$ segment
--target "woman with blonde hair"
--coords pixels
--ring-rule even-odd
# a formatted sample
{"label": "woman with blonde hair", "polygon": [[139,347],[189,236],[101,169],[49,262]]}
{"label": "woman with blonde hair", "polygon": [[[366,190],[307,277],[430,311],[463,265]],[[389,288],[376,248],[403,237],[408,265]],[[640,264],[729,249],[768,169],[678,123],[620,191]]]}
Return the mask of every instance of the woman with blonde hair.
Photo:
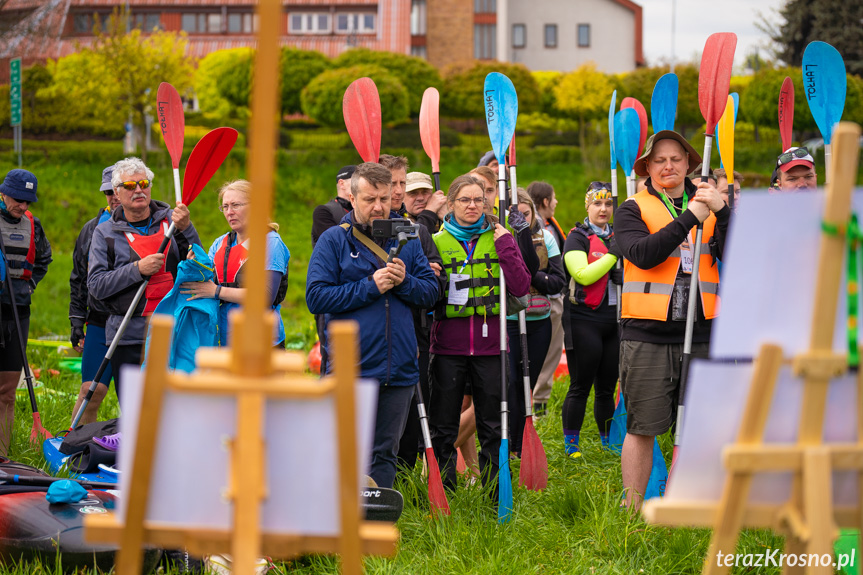
{"label": "woman with blonde hair", "polygon": [[[220,345],[228,345],[228,317],[231,310],[240,306],[245,298],[246,288],[240,287],[243,268],[248,256],[250,182],[241,179],[225,183],[219,191],[219,209],[223,214],[231,231],[215,240],[207,253],[213,261],[218,282],[202,282],[186,283],[181,286],[184,294],[190,294],[192,298],[214,298],[220,301],[219,325]],[[276,315],[276,329],[274,335],[274,347],[284,348],[285,333],[280,314],[280,304],[286,295],[290,252],[278,233],[278,224],[270,222],[267,236],[267,282],[268,298]]]}

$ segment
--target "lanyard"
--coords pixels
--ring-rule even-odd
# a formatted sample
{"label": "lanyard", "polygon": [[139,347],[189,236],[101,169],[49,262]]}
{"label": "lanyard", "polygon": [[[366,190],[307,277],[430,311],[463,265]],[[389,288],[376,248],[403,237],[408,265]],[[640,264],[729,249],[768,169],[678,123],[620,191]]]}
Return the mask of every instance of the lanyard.
{"label": "lanyard", "polygon": [[676,212],[677,209],[665,193],[661,192],[659,194],[664,203],[674,219],[683,213],[682,212],[686,210],[688,205],[688,197],[684,189],[683,199],[683,203],[680,212]]}
{"label": "lanyard", "polygon": [[134,224],[129,223],[129,225],[140,232],[144,236],[148,235],[149,227],[151,226],[152,222],[152,215],[148,220],[147,224],[146,225],[141,227],[133,225]]}
{"label": "lanyard", "polygon": [[468,243],[466,242],[463,243],[463,246],[467,254],[466,258],[461,267],[458,273],[462,273],[462,272],[470,260],[475,250],[479,240],[477,240],[472,247],[468,251]]}

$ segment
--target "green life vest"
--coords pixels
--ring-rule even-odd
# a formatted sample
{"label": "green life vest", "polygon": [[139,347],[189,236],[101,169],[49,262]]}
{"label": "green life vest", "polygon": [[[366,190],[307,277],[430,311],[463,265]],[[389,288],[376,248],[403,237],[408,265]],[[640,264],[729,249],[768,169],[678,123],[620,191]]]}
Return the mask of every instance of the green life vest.
{"label": "green life vest", "polygon": [[[445,304],[445,318],[468,317],[474,315],[499,315],[499,288],[500,268],[494,244],[494,232],[490,231],[480,234],[470,259],[467,263],[468,255],[461,243],[446,230],[442,230],[432,236],[440,254],[448,277],[457,274],[469,275],[469,278],[455,281],[455,289],[469,288],[467,302],[463,305]],[[453,281],[447,281],[445,293],[445,302],[449,302],[450,290]],[[438,319],[442,319],[440,312],[438,309]]]}

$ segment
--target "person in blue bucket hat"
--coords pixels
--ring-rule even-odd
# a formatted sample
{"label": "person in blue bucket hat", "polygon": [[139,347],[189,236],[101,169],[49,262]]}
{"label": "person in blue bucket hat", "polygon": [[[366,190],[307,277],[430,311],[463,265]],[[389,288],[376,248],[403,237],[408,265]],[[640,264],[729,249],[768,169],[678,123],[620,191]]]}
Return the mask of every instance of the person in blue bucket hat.
{"label": "person in blue bucket hat", "polygon": [[[29,332],[31,296],[37,285],[45,276],[52,259],[51,247],[40,222],[29,210],[30,204],[36,203],[38,183],[36,176],[27,170],[15,169],[7,173],[0,187],[0,233],[2,237],[2,254],[8,276],[7,280],[0,289],[0,363],[0,455],[6,455],[10,444],[14,418],[15,393],[24,361],[19,346],[19,335],[26,342]],[[16,324],[13,312],[13,301],[16,308],[20,327]]]}

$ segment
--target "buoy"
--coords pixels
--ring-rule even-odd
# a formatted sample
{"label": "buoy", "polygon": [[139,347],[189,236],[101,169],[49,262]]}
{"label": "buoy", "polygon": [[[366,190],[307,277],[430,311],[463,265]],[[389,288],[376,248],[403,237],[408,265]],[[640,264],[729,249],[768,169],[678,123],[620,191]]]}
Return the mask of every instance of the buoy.
{"label": "buoy", "polygon": [[568,365],[566,353],[564,349],[562,352],[561,359],[554,373],[554,377],[555,379],[564,377],[569,375]]}
{"label": "buoy", "polygon": [[308,355],[308,365],[310,370],[315,374],[320,374],[321,368],[321,361],[320,342],[316,342],[312,349],[310,351]]}

